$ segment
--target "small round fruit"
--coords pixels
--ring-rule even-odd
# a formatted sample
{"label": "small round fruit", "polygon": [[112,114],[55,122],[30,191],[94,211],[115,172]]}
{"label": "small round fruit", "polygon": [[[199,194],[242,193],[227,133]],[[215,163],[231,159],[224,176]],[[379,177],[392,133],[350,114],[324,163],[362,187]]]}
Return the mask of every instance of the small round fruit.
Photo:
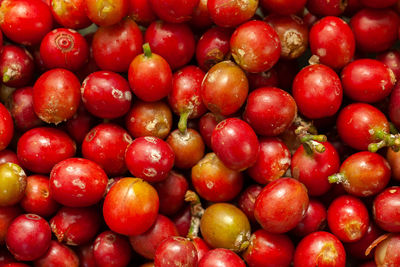
{"label": "small round fruit", "polygon": [[15,204],[19,202],[24,196],[27,182],[27,177],[24,171],[21,167],[16,164],[12,163],[4,163],[0,165],[0,206],[10,206]]}

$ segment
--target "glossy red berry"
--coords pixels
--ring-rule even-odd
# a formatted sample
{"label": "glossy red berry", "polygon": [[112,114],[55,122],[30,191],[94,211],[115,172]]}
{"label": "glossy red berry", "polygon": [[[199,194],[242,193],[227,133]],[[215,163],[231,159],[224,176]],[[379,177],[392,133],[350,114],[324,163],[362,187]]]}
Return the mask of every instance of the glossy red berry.
{"label": "glossy red berry", "polygon": [[0,151],[4,150],[9,144],[10,143],[14,133],[14,127],[13,118],[12,118],[10,113],[5,106],[1,103],[0,104],[0,132],[2,133],[0,137]]}
{"label": "glossy red berry", "polygon": [[231,52],[235,62],[245,70],[249,72],[263,72],[272,68],[277,62],[281,53],[281,43],[278,35],[274,29],[267,23],[262,21],[253,20],[240,25],[234,32],[231,37],[230,42]]}
{"label": "glossy red berry", "polygon": [[225,0],[207,0],[207,6],[209,13],[209,15],[215,24],[222,27],[234,27],[239,25],[253,17],[257,9],[258,5],[258,0],[233,1]]}
{"label": "glossy red berry", "polygon": [[70,267],[79,267],[79,260],[76,254],[71,248],[56,241],[52,240],[49,248],[45,254],[34,262],[34,266],[49,266]]}
{"label": "glossy red berry", "polygon": [[309,202],[307,191],[303,184],[292,178],[281,178],[268,184],[258,196],[254,208],[255,209],[254,214],[257,221],[267,232],[280,234],[287,232],[295,227],[303,218],[306,212]]}
{"label": "glossy red berry", "polygon": [[80,29],[88,27],[92,23],[87,16],[84,8],[85,0],[72,0],[68,1],[62,0],[50,0],[51,4],[50,6],[52,13],[53,17],[58,23],[67,28],[76,29]]}
{"label": "glossy red berry", "polygon": [[46,252],[50,245],[51,237],[51,230],[48,222],[38,215],[32,214],[19,215],[16,219],[15,218],[9,227],[7,232],[6,241],[7,247],[16,259],[22,261],[30,261],[35,260],[42,256]]}
{"label": "glossy red berry", "polygon": [[278,13],[276,14],[286,15],[295,14],[302,10],[305,5],[307,1],[308,0],[283,0],[285,1],[279,0],[260,0],[260,6],[268,11],[272,13]]}
{"label": "glossy red berry", "polygon": [[400,226],[396,223],[399,219],[398,211],[399,207],[400,192],[400,188],[396,186],[392,187],[388,187],[378,195],[374,200],[372,209],[373,211],[374,219],[377,225],[384,230],[390,232],[400,232]]}
{"label": "glossy red berry", "polygon": [[337,74],[330,68],[321,64],[314,64],[316,65],[311,65],[304,68],[297,74],[293,83],[292,92],[293,96],[296,101],[297,107],[302,114],[311,119],[315,119],[333,116],[339,109],[342,102],[343,92],[341,82]]}
{"label": "glossy red berry", "polygon": [[167,267],[180,266],[185,267],[196,266],[198,261],[197,251],[196,248],[190,240],[183,237],[169,237],[162,241],[156,250],[154,260],[154,267]]}
{"label": "glossy red berry", "polygon": [[371,103],[377,102],[389,96],[395,84],[396,80],[394,73],[388,66],[378,60],[368,59],[359,59],[350,63],[342,70],[341,77],[344,93],[350,98],[355,101]]}
{"label": "glossy red berry", "polygon": [[310,234],[314,232],[321,231],[326,227],[327,221],[327,210],[323,204],[319,201],[315,199],[310,199],[308,207],[304,217],[296,226],[292,231],[295,235],[303,237]]}
{"label": "glossy red berry", "polygon": [[77,110],[79,105],[81,96],[80,91],[81,84],[76,76],[71,72],[65,69],[57,68],[48,71],[41,75],[36,81],[33,88],[33,97],[34,111],[40,119],[48,123],[53,123],[57,124],[67,120],[73,117]]}
{"label": "glossy red berry", "polygon": [[334,69],[341,69],[352,60],[355,52],[355,38],[353,33],[348,24],[338,17],[329,16],[323,18],[314,24],[310,30],[310,37],[309,35],[311,52],[318,57],[319,62],[328,66]]}
{"label": "glossy red berry", "polygon": [[13,41],[20,44],[27,45],[32,45],[40,43],[41,39],[52,29],[53,23],[52,15],[49,6],[45,4],[42,0],[5,0],[1,2],[0,11],[2,18],[0,25],[3,34]]}
{"label": "glossy red berry", "polygon": [[191,19],[191,16],[198,4],[199,0],[182,1],[180,0],[149,0],[152,9],[159,18],[164,21],[172,23],[180,23],[188,21]]}
{"label": "glossy red berry", "polygon": [[116,234],[111,231],[106,231],[99,234],[96,238],[94,242],[93,248],[93,253],[95,261],[98,266],[107,266],[111,267],[126,266],[128,265],[132,257],[132,250],[130,245],[126,237]]}
{"label": "glossy red berry", "polygon": [[116,73],[108,71],[99,71],[90,74],[83,82],[81,89],[82,101],[85,107],[89,112],[98,117],[103,118],[111,119],[123,116],[129,111],[131,105],[132,95],[128,82],[124,77]]}
{"label": "glossy red berry", "polygon": [[89,19],[96,24],[100,26],[107,26],[112,25],[119,22],[128,12],[129,5],[128,0],[115,0],[111,1],[95,0],[85,0],[84,3],[85,3],[84,8]]}
{"label": "glossy red berry", "polygon": [[247,101],[243,115],[244,120],[252,127],[257,134],[265,136],[277,136],[287,130],[292,124],[297,115],[297,106],[295,100],[290,94],[283,90],[275,87],[262,87],[251,92],[248,96]]}
{"label": "glossy red berry", "polygon": [[[220,160],[229,168],[238,171],[243,170],[255,164],[259,153],[259,144],[257,136],[249,124],[248,124],[242,120],[235,118],[228,118],[217,125],[212,134],[211,141],[211,145],[213,150]],[[240,146],[236,145],[240,142]]]}
{"label": "glossy red berry", "polygon": [[230,250],[222,248],[219,248],[208,251],[198,263],[198,267],[220,266],[221,267],[245,267],[246,265],[242,259],[235,253]]}
{"label": "glossy red berry", "polygon": [[140,137],[135,139],[128,147],[125,153],[125,162],[130,172],[135,176],[143,179],[149,182],[158,182],[167,178],[169,171],[173,168],[175,156],[171,147],[164,141],[158,138],[148,136],[146,137]]}
{"label": "glossy red berry", "polygon": [[108,177],[102,168],[94,162],[83,158],[70,158],[60,162],[54,166],[51,172],[49,181],[50,185],[50,191],[54,199],[65,206],[74,207],[85,207],[93,205],[100,201],[105,193],[108,181]]}
{"label": "glossy red berry", "polygon": [[366,207],[361,200],[357,198],[352,196],[345,195],[337,198],[331,203],[328,209],[327,216],[327,220],[329,227],[330,231],[343,242],[352,242],[360,240],[365,234],[368,228],[369,224],[369,218],[368,211]]}

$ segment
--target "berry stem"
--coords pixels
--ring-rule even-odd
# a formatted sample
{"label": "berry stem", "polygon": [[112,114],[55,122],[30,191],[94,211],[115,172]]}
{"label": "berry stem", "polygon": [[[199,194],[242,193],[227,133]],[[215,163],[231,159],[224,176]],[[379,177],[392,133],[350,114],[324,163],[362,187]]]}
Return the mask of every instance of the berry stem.
{"label": "berry stem", "polygon": [[328,179],[329,183],[335,183],[339,184],[340,183],[344,183],[346,180],[345,175],[341,173],[338,173],[328,176]]}
{"label": "berry stem", "polygon": [[152,53],[149,43],[144,43],[142,47],[143,47],[144,54],[146,58],[150,58],[152,55]]}
{"label": "berry stem", "polygon": [[324,135],[318,135],[317,132],[316,128],[309,122],[307,122],[300,117],[296,117],[295,121],[293,122],[295,126],[297,126],[295,133],[302,144],[309,155],[311,155],[315,152],[322,153],[326,150],[325,149],[324,145],[319,142],[323,142],[327,141],[327,137]]}
{"label": "berry stem", "polygon": [[188,190],[185,195],[185,201],[190,202],[191,210],[190,208],[191,216],[191,220],[190,227],[188,232],[187,237],[191,239],[198,237],[200,225],[200,220],[204,213],[204,210],[201,204],[200,198],[199,197],[194,191]]}
{"label": "berry stem", "polygon": [[185,112],[184,112],[180,114],[180,118],[178,124],[178,128],[182,134],[186,132],[187,128],[187,121],[190,114],[190,113],[191,112],[187,111]]}

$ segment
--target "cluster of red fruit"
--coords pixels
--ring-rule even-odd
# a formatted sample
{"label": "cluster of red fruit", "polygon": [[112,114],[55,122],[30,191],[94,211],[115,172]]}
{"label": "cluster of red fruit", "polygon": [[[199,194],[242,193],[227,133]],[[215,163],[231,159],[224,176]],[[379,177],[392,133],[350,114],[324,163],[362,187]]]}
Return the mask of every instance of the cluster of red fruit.
{"label": "cluster of red fruit", "polygon": [[0,266],[9,267],[37,266],[78,267],[108,266],[175,267],[285,267],[400,266],[400,133],[400,67],[399,37],[400,33],[400,0],[0,0],[0,101]]}

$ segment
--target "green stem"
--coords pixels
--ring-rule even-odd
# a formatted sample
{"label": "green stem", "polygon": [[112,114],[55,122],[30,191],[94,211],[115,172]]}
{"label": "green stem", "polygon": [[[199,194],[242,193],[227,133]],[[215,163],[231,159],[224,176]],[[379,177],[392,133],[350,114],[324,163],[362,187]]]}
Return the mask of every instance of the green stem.
{"label": "green stem", "polygon": [[344,174],[341,173],[338,173],[328,176],[328,179],[329,183],[341,183],[345,182],[346,178],[345,178]]}
{"label": "green stem", "polygon": [[188,232],[187,237],[191,239],[198,237],[200,225],[200,220],[204,213],[204,210],[201,204],[200,198],[199,197],[194,191],[188,190],[185,195],[185,201],[190,202],[191,210],[190,209],[191,215],[191,220],[190,227]]}
{"label": "green stem", "polygon": [[142,47],[143,47],[144,54],[146,58],[150,58],[152,55],[151,49],[149,43],[144,43]]}
{"label": "green stem", "polygon": [[11,79],[11,77],[6,73],[4,73],[3,76],[3,82],[6,83],[10,81]]}
{"label": "green stem", "polygon": [[187,128],[187,124],[188,118],[190,114],[190,113],[191,112],[188,111],[184,112],[180,114],[180,118],[178,124],[178,128],[182,134],[186,132]]}

